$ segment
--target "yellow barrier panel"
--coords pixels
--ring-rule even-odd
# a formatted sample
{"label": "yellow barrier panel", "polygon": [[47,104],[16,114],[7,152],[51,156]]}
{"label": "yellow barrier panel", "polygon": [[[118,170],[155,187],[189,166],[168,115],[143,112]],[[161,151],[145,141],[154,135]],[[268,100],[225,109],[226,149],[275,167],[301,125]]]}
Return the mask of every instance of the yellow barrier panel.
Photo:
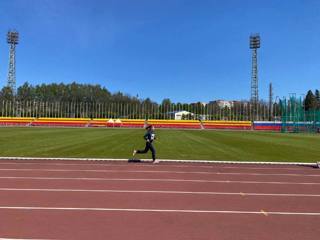
{"label": "yellow barrier panel", "polygon": [[[77,123],[89,123],[106,124],[110,119],[102,119],[94,118],[96,119],[84,118],[38,118],[16,117],[0,117],[0,122],[20,121],[21,122],[33,122],[31,121],[46,123],[51,122],[62,123],[60,122]],[[196,125],[200,125],[200,121],[194,120],[161,120],[151,119],[147,121],[143,119],[120,119],[121,123],[126,124],[131,124],[135,125],[149,123],[147,124],[162,125],[188,125],[192,126]],[[211,121],[207,120],[201,122],[205,126],[243,126],[248,127],[252,126],[251,121]],[[111,119],[116,121],[118,119]]]}

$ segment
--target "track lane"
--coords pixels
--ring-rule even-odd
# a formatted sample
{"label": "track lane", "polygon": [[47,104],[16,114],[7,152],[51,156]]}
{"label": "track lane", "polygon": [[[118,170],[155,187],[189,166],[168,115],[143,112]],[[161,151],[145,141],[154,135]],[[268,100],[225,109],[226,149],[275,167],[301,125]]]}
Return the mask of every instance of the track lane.
{"label": "track lane", "polygon": [[250,192],[263,193],[275,193],[320,194],[320,184],[292,184],[289,182],[283,182],[283,184],[268,182],[258,182],[260,183],[246,181],[242,182],[236,181],[232,182],[228,181],[214,181],[210,182],[199,180],[166,179],[148,179],[140,178],[136,179],[124,178],[88,178],[80,178],[76,179],[67,177],[61,179],[51,178],[50,179],[44,178],[12,178],[0,179],[0,188],[50,188],[93,189],[119,189],[142,190],[156,190],[179,191],[198,191],[231,192],[241,192],[246,193]]}
{"label": "track lane", "polygon": [[0,168],[0,172],[11,172],[9,171],[18,172],[63,172],[67,173],[71,172],[84,173],[102,173],[106,174],[113,173],[128,173],[157,174],[179,174],[210,175],[235,175],[258,176],[275,176],[310,177],[320,177],[320,173],[316,170],[307,173],[303,172],[288,172],[288,169],[284,172],[275,172],[273,169],[273,172],[263,171],[265,172],[254,172],[246,170],[244,171],[236,169],[228,170],[215,169],[211,169],[211,171],[207,169],[203,170],[198,170],[194,169],[187,171],[183,170],[161,169],[157,169],[155,165],[153,165],[152,169],[121,169],[115,168],[101,169],[95,169],[73,168],[38,168],[11,168]]}
{"label": "track lane", "polygon": [[170,209],[201,210],[208,211],[212,210],[225,211],[259,211],[263,210],[269,212],[307,212],[320,213],[320,204],[319,206],[320,197],[296,196],[283,196],[267,195],[261,196],[257,195],[227,194],[216,193],[208,194],[200,194],[172,192],[136,192],[128,189],[121,192],[113,192],[112,190],[108,192],[103,192],[83,191],[79,192],[75,191],[42,191],[38,190],[28,191],[23,191],[19,190],[15,191],[9,190],[0,191],[0,206],[48,206],[52,207],[109,208],[142,209]]}
{"label": "track lane", "polygon": [[163,162],[156,165],[149,163],[133,163],[119,162],[115,163],[109,162],[103,162],[85,163],[77,160],[76,163],[70,163],[70,161],[60,161],[62,162],[54,161],[46,161],[45,163],[41,161],[37,162],[19,161],[17,162],[0,160],[0,169],[4,168],[37,169],[59,169],[70,170],[74,169],[85,170],[120,170],[118,171],[127,170],[142,170],[151,171],[155,169],[162,171],[180,171],[189,172],[196,171],[200,172],[211,171],[218,171],[224,173],[237,171],[237,172],[267,173],[285,173],[299,174],[299,172],[304,173],[320,174],[316,169],[309,166],[274,166],[251,164],[246,165],[236,164],[199,164],[195,163],[179,164],[169,163]]}
{"label": "track lane", "polygon": [[[319,197],[303,196],[247,196],[241,192],[268,193],[320,194],[320,183],[317,169],[288,167],[277,169],[269,168],[264,170],[259,166],[247,166],[243,169],[226,166],[218,168],[205,165],[186,167],[141,164],[112,164],[112,166],[89,164],[66,165],[63,161],[56,165],[48,164],[39,166],[35,164],[16,166],[12,164],[0,164],[0,168],[17,169],[15,168],[29,169],[40,168],[36,170],[0,170],[0,188],[51,188],[93,190],[112,190],[109,192],[86,192],[16,191],[0,190],[0,237],[25,238],[91,239],[228,239],[267,239],[318,239],[320,217],[309,215],[277,215],[269,214],[272,210],[291,213],[320,213]],[[212,194],[133,192],[129,191],[197,191],[227,193],[237,194]],[[105,208],[122,209],[121,211],[107,211],[49,209],[55,207]],[[42,210],[5,209],[9,207],[29,206],[50,207]],[[187,210],[222,211],[206,213],[188,212],[160,212],[164,210],[183,210],[183,206]],[[135,209],[160,209],[156,212],[136,211],[122,211],[126,208]],[[92,171],[43,171],[44,169],[67,170],[94,170]],[[246,213],[229,213],[224,211],[235,211],[242,210]],[[126,192],[111,192],[113,190],[129,190]],[[45,179],[31,179],[27,177],[42,177]]]}
{"label": "track lane", "polygon": [[255,181],[278,182],[290,182],[294,183],[309,182],[320,183],[320,175],[313,174],[303,175],[283,175],[249,174],[224,174],[216,173],[212,174],[192,173],[180,173],[164,171],[138,171],[140,172],[134,171],[110,171],[106,172],[88,171],[84,172],[78,171],[54,171],[32,170],[24,170],[20,171],[12,170],[2,170],[0,173],[0,177],[9,177],[13,176],[20,177],[54,177],[95,178],[127,178],[131,179],[135,178],[152,179],[188,179],[209,180],[232,181]]}
{"label": "track lane", "polygon": [[236,240],[268,240],[273,239],[290,240],[295,239],[314,240],[318,239],[319,231],[318,227],[314,223],[319,223],[319,218],[310,216],[295,216],[294,218],[286,216],[243,215],[239,214],[208,214],[180,213],[124,212],[107,212],[73,211],[47,211],[37,210],[33,211],[23,210],[0,210],[0,220],[6,219],[0,226],[0,232],[3,236],[21,238],[41,238],[77,240],[88,239],[103,240],[107,239],[112,240],[122,240],[126,239],[135,240],[148,239],[161,240],[165,239],[186,240],[202,240],[213,239],[234,240],[236,235]]}

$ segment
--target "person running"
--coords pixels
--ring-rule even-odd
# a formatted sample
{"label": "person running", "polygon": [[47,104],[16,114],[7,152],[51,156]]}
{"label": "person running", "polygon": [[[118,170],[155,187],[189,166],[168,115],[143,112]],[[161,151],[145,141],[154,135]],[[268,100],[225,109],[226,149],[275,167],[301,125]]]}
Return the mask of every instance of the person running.
{"label": "person running", "polygon": [[156,158],[156,151],[153,145],[153,141],[156,139],[154,131],[154,126],[150,125],[149,124],[146,128],[147,131],[145,135],[144,134],[144,138],[146,141],[146,145],[144,150],[138,150],[134,149],[133,154],[134,157],[137,154],[142,154],[147,153],[150,149],[152,154],[153,163],[159,163],[158,159],[157,161]]}

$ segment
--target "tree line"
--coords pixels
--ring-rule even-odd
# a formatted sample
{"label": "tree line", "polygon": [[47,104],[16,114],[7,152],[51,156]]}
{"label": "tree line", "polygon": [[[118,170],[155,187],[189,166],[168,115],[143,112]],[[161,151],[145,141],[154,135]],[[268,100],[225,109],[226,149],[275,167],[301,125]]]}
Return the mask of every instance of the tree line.
{"label": "tree line", "polygon": [[106,88],[99,85],[84,84],[80,84],[75,82],[68,84],[60,83],[42,84],[34,86],[26,82],[18,88],[16,96],[13,95],[11,88],[6,86],[1,89],[0,96],[0,100],[4,100],[8,101],[13,100],[21,101],[62,102],[85,102],[90,103],[97,102],[95,103],[114,102],[139,102],[138,98],[134,97],[118,92],[111,94]]}
{"label": "tree line", "polygon": [[[143,99],[139,99],[138,96],[132,96],[128,94],[125,94],[119,91],[115,93],[112,93],[107,89],[98,84],[80,84],[75,82],[68,84],[61,83],[59,84],[55,83],[47,84],[32,85],[26,82],[18,88],[15,97],[12,90],[9,86],[4,86],[0,91],[0,101],[26,101],[49,102],[73,102],[93,104],[94,103],[100,104],[105,103],[134,104],[157,105],[157,103],[149,98]],[[166,98],[162,101],[161,105],[168,106],[173,104],[170,99]],[[181,103],[177,103],[178,105],[182,105]]]}
{"label": "tree line", "polygon": [[[257,119],[266,120],[271,120],[275,119],[282,114],[281,101],[273,104],[271,109],[266,102],[259,102],[256,111],[248,101],[234,101],[232,107],[220,107],[217,102],[213,101],[205,105],[199,102],[195,103],[174,103],[168,98],[163,99],[161,103],[157,103],[149,98],[143,99],[120,92],[112,93],[106,88],[100,85],[85,84],[81,84],[74,82],[69,84],[57,83],[33,85],[26,82],[18,88],[15,97],[10,87],[3,87],[0,91],[0,115],[5,116],[9,115],[22,116],[25,114],[28,116],[36,114],[38,116],[53,116],[96,117],[105,116],[135,118],[154,118],[165,119],[175,112],[183,110],[193,113],[182,117],[188,119],[196,119],[203,116],[207,118],[221,120],[225,119],[246,120],[253,120]],[[310,89],[304,98],[303,103],[305,110],[320,110],[320,94],[319,90],[311,91]]]}
{"label": "tree line", "polygon": [[313,91],[311,90],[308,91],[304,100],[305,111],[306,110],[320,110],[320,92],[317,88],[313,94]]}
{"label": "tree line", "polygon": [[[80,84],[74,82],[69,84],[60,83],[42,84],[34,86],[26,82],[18,88],[15,97],[10,87],[3,87],[0,92],[0,116],[50,117],[86,117],[99,118],[103,117],[118,118],[170,119],[174,118],[175,112],[186,110],[189,114],[183,115],[183,119],[201,119],[199,118],[222,120],[250,120],[254,114],[252,106],[246,101],[233,102],[232,107],[221,107],[218,103],[213,101],[208,104],[202,104],[201,102],[191,103],[174,103],[168,98],[163,99],[161,103],[157,103],[149,98],[139,100],[138,96],[131,96],[120,92],[112,93],[100,85]],[[263,119],[268,119],[268,110],[266,104],[260,103],[257,112]]]}

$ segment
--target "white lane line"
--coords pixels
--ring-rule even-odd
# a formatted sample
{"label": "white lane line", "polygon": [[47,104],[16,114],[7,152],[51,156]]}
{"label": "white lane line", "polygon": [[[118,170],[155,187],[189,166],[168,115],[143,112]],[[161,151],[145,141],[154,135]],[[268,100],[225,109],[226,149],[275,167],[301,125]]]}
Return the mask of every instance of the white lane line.
{"label": "white lane line", "polygon": [[225,180],[213,180],[191,179],[172,179],[140,178],[88,178],[80,177],[82,178],[73,177],[75,178],[65,177],[22,177],[9,176],[5,177],[0,177],[0,179],[12,179],[16,180],[16,179],[39,180],[65,180],[88,181],[136,181],[159,182],[181,182],[204,183],[229,183],[256,184],[268,184],[291,185],[320,185],[320,181],[319,183],[315,182],[296,182],[262,181],[247,181]]}
{"label": "white lane line", "polygon": [[[208,160],[187,160],[167,159],[157,159],[161,162],[185,163],[200,164],[226,164],[251,165],[255,164],[258,165],[262,165],[289,166],[312,166],[317,167],[317,162],[313,163],[309,162],[308,163],[302,162],[280,162],[274,161],[276,162],[250,161],[230,161],[212,160],[214,159]],[[46,157],[48,158],[42,157],[0,157],[0,160],[18,160],[33,161],[37,160],[62,161],[86,161],[109,162],[127,162],[128,160],[129,159],[101,158],[70,158],[62,157],[52,158]],[[153,160],[151,159],[139,159],[143,162],[150,162]]]}
{"label": "white lane line", "polygon": [[42,239],[28,238],[1,238],[0,236],[0,240],[54,240],[52,239]]}
{"label": "white lane line", "polygon": [[260,212],[262,212],[263,215],[268,216],[268,213],[262,209]]}
{"label": "white lane line", "polygon": [[0,191],[25,191],[48,192],[84,192],[107,193],[148,193],[155,194],[153,193],[160,194],[175,194],[198,195],[226,195],[249,196],[266,196],[287,197],[320,197],[320,194],[306,194],[284,193],[257,193],[235,192],[204,192],[184,191],[150,190],[125,190],[103,189],[68,189],[48,188],[0,188]]}
{"label": "white lane line", "polygon": [[168,174],[166,173],[177,174],[194,174],[215,175],[237,175],[258,176],[288,176],[309,177],[320,177],[320,174],[288,174],[282,173],[284,174],[278,173],[259,173],[237,172],[219,172],[191,171],[177,171],[145,170],[99,170],[77,169],[30,169],[8,168],[1,168],[0,171],[28,171],[49,172],[85,172],[106,173],[163,173]]}
{"label": "white lane line", "polygon": [[264,213],[260,211],[242,211],[220,210],[208,210],[186,209],[142,209],[120,208],[86,208],[64,207],[45,207],[23,206],[0,206],[0,209],[11,210],[44,210],[46,211],[50,210],[73,211],[89,211],[122,212],[149,212],[172,213],[195,213],[202,214],[200,213],[215,214],[250,214],[265,215],[266,213],[269,215],[290,215],[297,216],[295,215],[310,216],[320,216],[320,212],[270,212],[264,211]]}
{"label": "white lane line", "polygon": [[43,163],[39,163],[21,162],[17,163],[17,162],[13,163],[5,162],[0,162],[0,165],[35,165],[39,166],[43,165],[56,166],[86,166],[107,167],[126,167],[130,166],[137,167],[164,167],[185,168],[199,168],[216,169],[214,168],[223,169],[242,169],[263,170],[292,170],[299,171],[308,170],[312,171],[312,169],[308,169],[302,168],[297,166],[296,168],[287,168],[281,167],[277,168],[273,167],[244,167],[240,166],[236,167],[236,166],[232,167],[215,165],[216,166],[205,166],[189,165],[191,166],[184,165],[162,164],[154,165],[141,163],[137,164],[121,164],[99,163],[49,163],[51,162]]}

